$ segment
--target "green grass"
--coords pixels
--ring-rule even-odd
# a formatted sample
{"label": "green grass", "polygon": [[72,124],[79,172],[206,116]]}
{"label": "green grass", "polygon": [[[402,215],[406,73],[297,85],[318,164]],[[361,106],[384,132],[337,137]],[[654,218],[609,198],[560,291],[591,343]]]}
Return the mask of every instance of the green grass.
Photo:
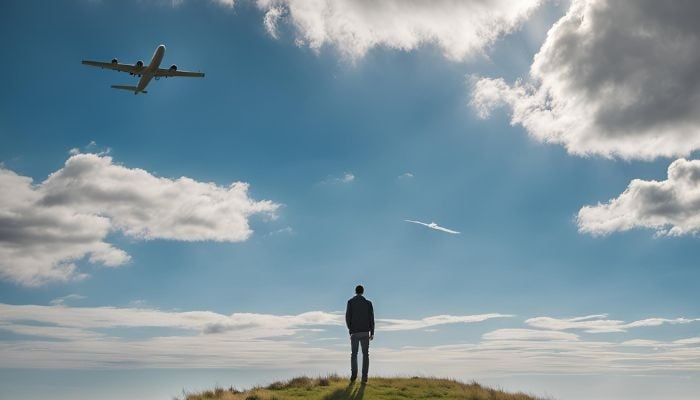
{"label": "green grass", "polygon": [[300,399],[317,400],[393,400],[416,399],[455,399],[478,400],[537,400],[537,398],[521,393],[509,393],[499,390],[484,387],[476,383],[466,384],[455,380],[419,377],[409,378],[370,378],[367,384],[363,385],[358,382],[351,385],[348,379],[334,376],[319,378],[300,377],[284,382],[276,382],[265,387],[257,387],[244,391],[240,391],[233,388],[226,389],[220,388],[199,393],[186,395],[185,400],[207,400],[211,399],[226,400],[296,400]]}

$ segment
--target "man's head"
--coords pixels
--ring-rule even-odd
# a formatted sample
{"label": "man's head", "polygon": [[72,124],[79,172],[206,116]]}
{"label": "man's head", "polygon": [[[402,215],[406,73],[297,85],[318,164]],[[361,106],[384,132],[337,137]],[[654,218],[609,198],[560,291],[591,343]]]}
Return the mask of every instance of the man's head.
{"label": "man's head", "polygon": [[355,293],[359,295],[362,295],[364,293],[364,289],[362,285],[357,285],[355,289]]}

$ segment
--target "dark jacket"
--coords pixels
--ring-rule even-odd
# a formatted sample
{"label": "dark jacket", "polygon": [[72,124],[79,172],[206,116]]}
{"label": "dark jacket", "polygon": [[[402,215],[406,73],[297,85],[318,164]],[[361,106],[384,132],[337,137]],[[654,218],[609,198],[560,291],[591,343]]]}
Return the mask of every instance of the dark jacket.
{"label": "dark jacket", "polygon": [[346,324],[349,330],[350,334],[361,332],[370,332],[370,335],[374,336],[374,328],[375,324],[373,307],[372,303],[361,295],[357,295],[347,301],[346,316]]}

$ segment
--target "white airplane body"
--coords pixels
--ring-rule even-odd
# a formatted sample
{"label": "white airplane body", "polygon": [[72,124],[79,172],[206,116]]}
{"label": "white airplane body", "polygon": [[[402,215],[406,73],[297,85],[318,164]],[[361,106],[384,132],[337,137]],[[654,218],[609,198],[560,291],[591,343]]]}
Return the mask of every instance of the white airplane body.
{"label": "white airplane body", "polygon": [[141,93],[148,93],[145,89],[153,78],[158,79],[162,77],[204,77],[205,73],[184,71],[178,71],[177,66],[173,64],[170,68],[166,69],[159,68],[163,59],[165,51],[165,46],[161,44],[156,49],[149,64],[145,66],[142,60],[137,61],[134,65],[126,64],[120,64],[116,58],[109,62],[104,62],[83,60],[81,64],[109,69],[121,72],[127,72],[140,78],[137,86],[112,85],[111,88],[132,91],[136,94]]}
{"label": "white airplane body", "polygon": [[452,234],[458,234],[461,232],[456,231],[440,226],[436,223],[435,222],[427,223],[419,221],[411,220],[405,220],[403,221],[408,222],[425,226],[429,228],[441,231]]}

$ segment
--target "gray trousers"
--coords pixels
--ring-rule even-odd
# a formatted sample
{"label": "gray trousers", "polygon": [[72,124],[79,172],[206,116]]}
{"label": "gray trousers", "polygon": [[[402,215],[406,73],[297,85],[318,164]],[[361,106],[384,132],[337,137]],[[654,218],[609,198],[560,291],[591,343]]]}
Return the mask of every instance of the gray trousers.
{"label": "gray trousers", "polygon": [[351,343],[351,379],[356,379],[358,370],[357,359],[359,345],[361,345],[363,354],[362,371],[362,380],[366,380],[368,375],[369,361],[369,332],[360,332],[358,333],[354,333],[350,335]]}

